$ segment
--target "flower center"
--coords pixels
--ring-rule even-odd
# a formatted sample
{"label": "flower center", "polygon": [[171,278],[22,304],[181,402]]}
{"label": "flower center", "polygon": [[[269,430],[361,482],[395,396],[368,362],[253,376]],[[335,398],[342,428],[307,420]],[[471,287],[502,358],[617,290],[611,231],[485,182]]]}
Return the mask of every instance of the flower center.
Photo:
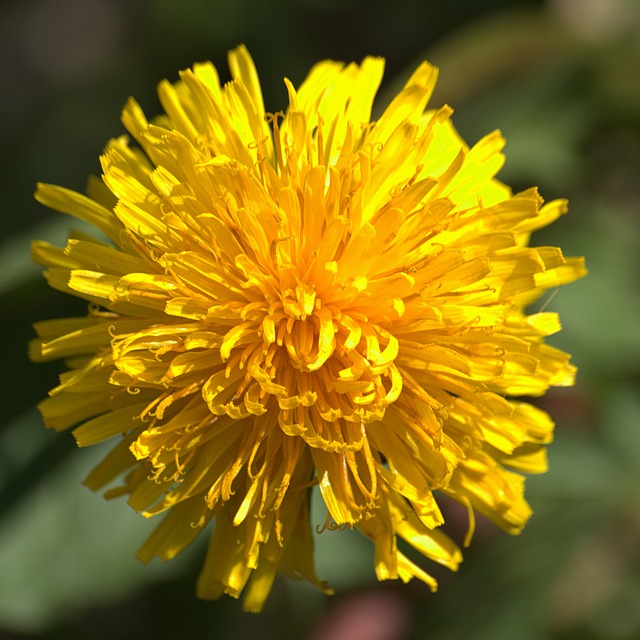
{"label": "flower center", "polygon": [[[261,312],[262,316],[253,326],[253,335],[261,336],[262,341],[254,343],[246,362],[244,403],[251,414],[277,407],[279,425],[289,435],[300,435],[312,444],[326,448],[361,445],[361,424],[381,420],[387,406],[398,398],[402,387],[402,379],[394,363],[398,350],[398,340],[385,330],[361,317],[341,310],[331,304],[323,304],[313,284],[301,283],[294,288],[284,289],[279,299]],[[245,368],[232,354],[229,363]]]}
{"label": "flower center", "polygon": [[307,284],[299,284],[295,290],[285,290],[281,304],[281,312],[273,315],[280,316],[276,342],[284,347],[290,358],[291,364],[296,370],[310,372],[319,370],[333,354],[336,346],[335,335],[336,330],[332,311],[322,305],[321,299],[317,298],[314,286]]}

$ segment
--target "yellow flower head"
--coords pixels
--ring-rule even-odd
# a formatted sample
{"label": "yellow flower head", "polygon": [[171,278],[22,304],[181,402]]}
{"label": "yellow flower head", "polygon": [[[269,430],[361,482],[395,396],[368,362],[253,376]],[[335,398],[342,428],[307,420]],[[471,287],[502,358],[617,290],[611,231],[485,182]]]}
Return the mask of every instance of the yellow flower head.
{"label": "yellow flower head", "polygon": [[457,545],[437,528],[444,522],[437,499],[446,495],[469,509],[471,534],[474,510],[486,515],[511,534],[519,532],[530,515],[520,472],[542,472],[554,423],[541,409],[506,397],[542,395],[551,385],[571,385],[575,373],[567,355],[543,341],[560,327],[555,313],[525,314],[524,308],[548,290],[584,275],[583,260],[564,257],[557,247],[528,247],[529,234],[566,212],[564,200],[543,205],[535,188],[516,194],[494,177],[503,163],[503,138],[495,131],[469,149],[450,123],[451,108],[425,110],[436,80],[436,68],[422,63],[377,121],[371,121],[372,103],[382,77],[384,61],[369,57],[360,65],[325,61],[315,66],[298,89],[285,79],[290,105],[285,113],[266,113],[255,67],[244,46],[229,54],[232,81],[221,87],[215,67],[206,62],[181,73],[178,83],[161,82],[158,92],[165,114],[149,124],[135,100],[128,101],[121,120],[139,147],[123,137],[110,141],[102,157],[103,181],[89,181],[88,196],[41,183],[35,196],[42,204],[94,224],[107,238],[73,234],[64,249],[36,241],[33,258],[45,267],[50,286],[89,301],[88,316],[38,322],[30,356],[37,361],[65,358],[69,369],[39,407],[47,425],[59,431],[71,427],[80,447],[115,438],[115,446],[85,481],[95,491],[125,473],[123,485],[107,491],[107,496],[128,495],[131,507],[147,516],[166,515],[137,554],[142,561],[176,556],[214,519],[209,549],[196,589],[203,599],[245,593],[244,608],[260,611],[278,571],[328,589],[314,574],[310,489],[317,484],[328,511],[326,527],[354,526],[375,544],[375,571],[379,580],[418,577],[435,590],[435,580],[397,549],[398,536],[436,562],[455,570],[462,557]]}

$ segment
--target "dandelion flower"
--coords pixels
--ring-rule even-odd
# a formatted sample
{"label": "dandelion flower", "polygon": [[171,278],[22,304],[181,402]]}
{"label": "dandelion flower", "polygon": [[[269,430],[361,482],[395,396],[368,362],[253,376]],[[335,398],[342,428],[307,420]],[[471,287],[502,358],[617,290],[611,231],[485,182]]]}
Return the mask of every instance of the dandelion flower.
{"label": "dandelion flower", "polygon": [[544,342],[560,326],[555,313],[527,314],[524,308],[551,289],[584,275],[583,259],[565,258],[558,247],[529,247],[530,234],[566,213],[564,200],[544,204],[534,188],[515,194],[495,177],[503,162],[501,134],[493,132],[469,148],[455,131],[449,106],[426,110],[438,71],[423,62],[375,122],[371,118],[372,103],[383,74],[384,60],[367,57],[360,65],[321,61],[297,89],[285,78],[289,105],[284,113],[266,112],[254,63],[243,46],[228,54],[232,80],[221,86],[215,66],[205,62],[181,73],[178,83],[161,82],[158,91],[164,114],[149,123],[136,101],[127,102],[121,119],[130,135],[111,140],[101,158],[102,180],[90,179],[87,196],[57,186],[38,184],[36,197],[42,204],[96,226],[101,237],[73,233],[64,249],[36,241],[32,252],[53,288],[89,301],[87,316],[38,322],[30,353],[35,361],[64,358],[69,368],[39,407],[47,427],[70,429],[81,448],[113,438],[113,448],[85,481],[92,490],[107,488],[106,497],[127,495],[130,506],[145,516],[165,515],[138,553],[140,561],[174,558],[211,524],[212,533],[196,591],[204,599],[244,594],[244,609],[260,611],[278,572],[330,589],[315,574],[313,548],[310,495],[316,484],[326,507],[328,528],[354,528],[373,541],[375,572],[379,580],[419,578],[435,590],[436,580],[397,548],[401,538],[430,560],[455,570],[461,559],[460,549],[442,530],[441,496],[447,496],[469,509],[471,535],[475,510],[512,534],[520,531],[532,512],[523,496],[523,472],[542,472],[554,423],[544,411],[514,397],[542,395],[550,386],[571,385],[575,374],[568,355]]}

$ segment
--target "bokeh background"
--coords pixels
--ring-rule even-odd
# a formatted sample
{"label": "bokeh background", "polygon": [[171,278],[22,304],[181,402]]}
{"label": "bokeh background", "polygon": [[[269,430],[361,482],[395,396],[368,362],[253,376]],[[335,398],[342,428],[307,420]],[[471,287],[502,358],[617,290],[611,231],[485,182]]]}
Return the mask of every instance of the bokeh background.
{"label": "bokeh background", "polygon": [[[337,640],[486,640],[631,640],[640,638],[640,284],[640,3],[635,0],[386,0],[273,0],[266,2],[243,0],[5,0],[0,9],[0,134],[2,147],[0,235],[1,354],[0,447],[0,638],[80,640],[223,638]],[[368,53],[387,57],[387,73],[378,104],[383,104],[419,61],[426,58],[442,69],[433,105],[449,103],[457,110],[453,120],[469,143],[498,127],[507,136],[507,163],[500,176],[516,189],[539,185],[545,198],[569,197],[571,214],[533,238],[537,244],[560,244],[568,255],[586,255],[590,276],[543,300],[549,310],[560,311],[565,329],[553,342],[573,353],[580,372],[575,388],[554,391],[539,402],[558,420],[557,437],[550,449],[550,473],[528,480],[528,495],[536,513],[522,536],[513,539],[482,521],[458,575],[433,568],[442,585],[434,596],[421,584],[375,584],[370,543],[349,532],[327,532],[317,537],[318,573],[339,591],[329,599],[302,583],[279,579],[262,616],[243,614],[235,600],[196,601],[193,587],[202,556],[200,543],[170,564],[139,565],[133,556],[153,524],[132,513],[123,501],[107,502],[81,486],[81,480],[104,451],[76,449],[70,434],[54,435],[43,428],[34,404],[53,386],[61,365],[32,365],[25,358],[34,320],[86,313],[84,304],[47,289],[36,266],[29,263],[29,243],[34,237],[63,243],[70,221],[37,205],[30,196],[38,179],[83,191],[87,174],[99,172],[98,156],[108,138],[122,134],[118,113],[129,95],[135,95],[149,115],[159,112],[154,85],[198,60],[211,59],[226,74],[226,50],[244,41],[257,62],[269,111],[285,106],[284,74],[297,84],[320,58],[360,61]],[[325,515],[317,508],[314,517],[322,524]],[[460,537],[467,524],[460,518]]]}

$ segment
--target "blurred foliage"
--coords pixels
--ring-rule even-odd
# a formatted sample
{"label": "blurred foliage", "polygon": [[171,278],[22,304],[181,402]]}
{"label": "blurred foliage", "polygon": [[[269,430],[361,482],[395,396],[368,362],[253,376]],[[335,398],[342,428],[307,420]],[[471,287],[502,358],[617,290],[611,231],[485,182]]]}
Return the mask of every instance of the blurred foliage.
{"label": "blurred foliage", "polygon": [[[392,624],[384,638],[564,640],[631,640],[640,637],[640,336],[639,332],[640,144],[640,4],[632,0],[484,0],[367,2],[363,0],[185,1],[156,0],[14,0],[0,7],[0,65],[5,93],[0,105],[0,137],[8,162],[2,172],[3,230],[0,242],[0,288],[4,342],[0,442],[0,638],[198,638],[366,638],[366,621]],[[223,70],[227,49],[245,41],[258,63],[268,105],[277,110],[285,101],[282,74],[300,83],[309,67],[322,57],[356,61],[370,53],[387,57],[387,75],[379,103],[394,92],[419,59],[427,58],[442,69],[433,105],[448,102],[457,109],[453,120],[470,143],[497,127],[507,136],[507,163],[500,176],[517,189],[538,183],[545,198],[569,197],[572,213],[534,238],[540,244],[558,244],[570,255],[586,255],[590,276],[542,302],[561,314],[565,329],[554,341],[574,354],[580,373],[576,387],[551,393],[540,402],[558,420],[557,440],[550,448],[550,472],[527,482],[535,516],[520,538],[510,538],[482,521],[458,575],[436,571],[442,588],[434,597],[421,585],[374,585],[371,546],[350,532],[327,532],[317,537],[318,573],[339,588],[339,595],[329,600],[305,584],[279,580],[262,617],[242,614],[236,601],[199,602],[193,592],[202,550],[199,543],[168,565],[139,566],[133,554],[153,524],[135,516],[123,502],[106,503],[79,485],[101,451],[77,451],[70,436],[47,433],[33,407],[54,383],[59,364],[32,366],[25,357],[33,320],[85,313],[82,304],[48,290],[28,257],[32,237],[61,242],[70,223],[33,203],[30,196],[37,179],[82,190],[87,174],[98,171],[98,154],[109,137],[122,133],[117,114],[128,95],[135,95],[149,114],[160,110],[152,91],[156,82],[201,59],[211,59]],[[317,499],[313,519],[324,521]],[[461,539],[467,523],[461,517],[457,534]]]}

